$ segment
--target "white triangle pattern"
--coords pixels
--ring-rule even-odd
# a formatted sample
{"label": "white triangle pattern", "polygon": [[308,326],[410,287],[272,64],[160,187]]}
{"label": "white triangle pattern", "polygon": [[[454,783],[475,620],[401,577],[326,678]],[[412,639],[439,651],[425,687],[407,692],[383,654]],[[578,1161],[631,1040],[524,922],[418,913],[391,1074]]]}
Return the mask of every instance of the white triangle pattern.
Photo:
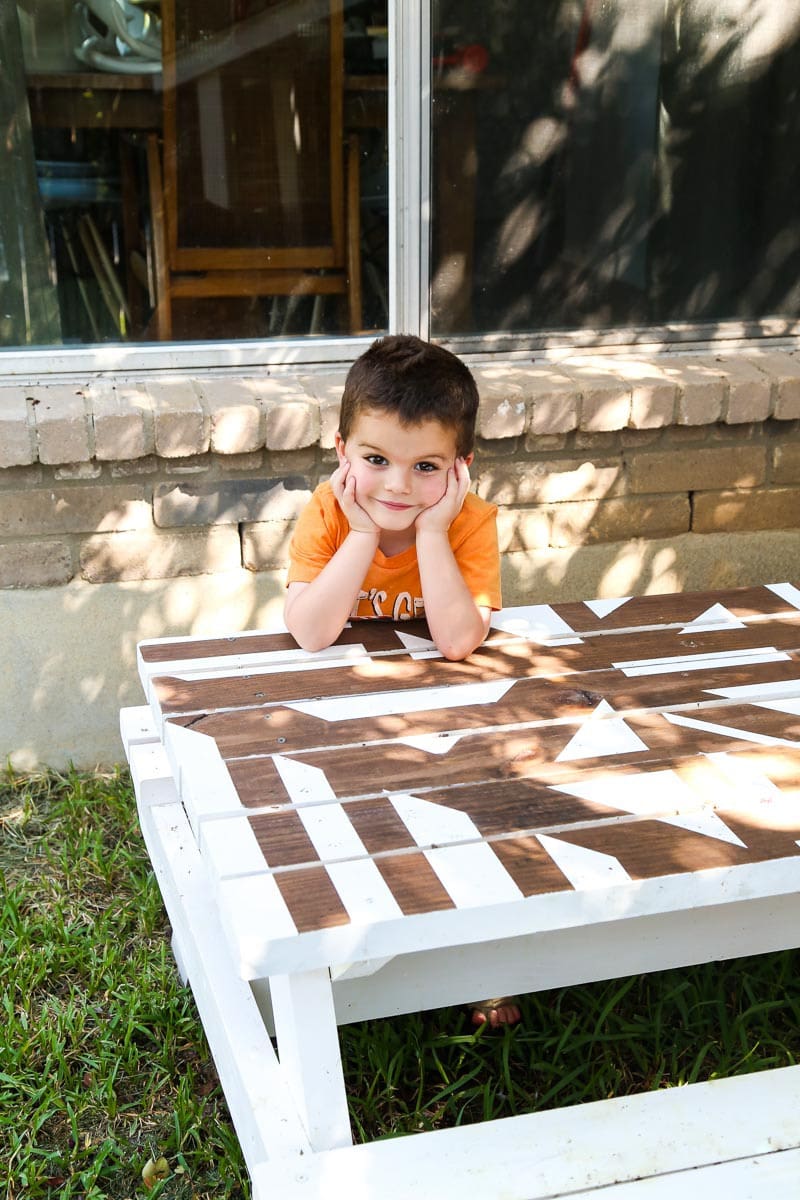
{"label": "white triangle pattern", "polygon": [[606,700],[602,700],[557,757],[556,761],[570,761],[589,757],[608,756],[646,750],[648,747],[626,723],[623,718],[606,716],[614,711]]}

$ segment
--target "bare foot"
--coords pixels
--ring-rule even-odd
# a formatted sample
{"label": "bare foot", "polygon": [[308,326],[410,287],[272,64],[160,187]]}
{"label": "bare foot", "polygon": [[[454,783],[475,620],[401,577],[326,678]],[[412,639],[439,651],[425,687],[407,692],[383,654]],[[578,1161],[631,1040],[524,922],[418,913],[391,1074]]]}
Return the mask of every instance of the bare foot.
{"label": "bare foot", "polygon": [[473,1025],[478,1026],[487,1023],[493,1028],[497,1028],[503,1025],[513,1025],[519,1022],[521,1018],[521,1013],[514,997],[504,997],[494,1000],[485,1001],[472,1006],[471,1020]]}

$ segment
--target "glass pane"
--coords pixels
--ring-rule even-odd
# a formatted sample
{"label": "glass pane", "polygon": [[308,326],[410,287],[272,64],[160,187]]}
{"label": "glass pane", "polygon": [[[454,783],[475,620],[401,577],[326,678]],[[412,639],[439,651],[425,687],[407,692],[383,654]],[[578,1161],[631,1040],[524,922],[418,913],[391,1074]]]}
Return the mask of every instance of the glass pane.
{"label": "glass pane", "polygon": [[346,334],[385,329],[388,318],[387,4],[331,0],[20,0],[0,17],[0,63],[19,64],[0,81],[2,113],[19,113],[13,146],[0,171],[0,345],[92,344],[106,342],[186,341]]}
{"label": "glass pane", "polygon": [[796,153],[800,123],[796,94],[800,68],[800,6],[739,0],[514,0],[492,3],[433,0],[434,35],[431,288],[432,329],[436,335],[498,331],[530,331],[800,315],[800,159]]}

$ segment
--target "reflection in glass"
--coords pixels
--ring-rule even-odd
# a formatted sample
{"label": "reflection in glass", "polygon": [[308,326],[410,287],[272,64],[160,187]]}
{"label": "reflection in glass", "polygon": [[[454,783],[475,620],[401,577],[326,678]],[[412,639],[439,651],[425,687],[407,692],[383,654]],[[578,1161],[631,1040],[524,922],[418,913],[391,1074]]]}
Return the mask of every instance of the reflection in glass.
{"label": "reflection in glass", "polygon": [[431,308],[434,334],[546,330],[800,315],[800,236],[797,80],[800,76],[800,7],[742,0],[601,0],[499,0],[491,5],[434,0],[433,185]]}
{"label": "reflection in glass", "polygon": [[[22,110],[16,159],[28,186],[16,188],[13,220],[39,246],[38,295],[50,295],[47,321],[28,315],[0,327],[1,345],[163,340],[204,340],[342,334],[385,328],[387,317],[386,5],[335,0],[51,0],[19,0],[6,11],[0,31],[4,61],[13,35],[27,74],[4,82],[5,104]],[[8,283],[22,313],[30,285]]]}

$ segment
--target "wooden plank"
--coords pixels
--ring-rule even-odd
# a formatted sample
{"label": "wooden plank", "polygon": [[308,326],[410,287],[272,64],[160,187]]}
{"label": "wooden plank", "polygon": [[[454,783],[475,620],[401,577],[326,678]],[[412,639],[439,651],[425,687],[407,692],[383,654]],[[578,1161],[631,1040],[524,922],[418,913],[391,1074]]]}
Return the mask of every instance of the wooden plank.
{"label": "wooden plank", "polygon": [[448,705],[448,693],[456,689],[420,691],[418,701],[413,693],[401,692],[381,709],[376,697],[367,697],[369,711],[363,718],[351,697],[341,697],[338,704],[322,701],[299,702],[298,706],[264,704],[250,708],[169,719],[213,738],[225,759],[275,752],[287,753],[316,747],[373,741],[436,732],[551,722],[577,723],[596,713],[604,700],[621,717],[632,711],[676,709],[713,701],[716,690],[724,701],[728,689],[741,688],[735,695],[740,701],[751,696],[753,701],[800,696],[800,659],[795,655],[784,660],[743,667],[737,664],[700,671],[629,677],[616,670],[594,672],[589,675],[498,681],[503,690],[494,701],[479,703],[481,684],[476,685],[473,704]]}
{"label": "wooden plank", "polygon": [[[347,1195],[350,1200],[406,1200],[410,1196],[435,1196],[440,1200],[503,1195],[504,1200],[548,1200],[561,1196],[606,1196],[615,1192],[625,1200],[649,1196],[635,1181],[662,1176],[672,1187],[655,1195],[707,1197],[715,1163],[744,1161],[750,1187],[763,1167],[777,1190],[734,1191],[732,1195],[795,1198],[799,1156],[800,1067],[789,1067],[760,1074],[713,1081],[422,1134],[312,1156],[301,1164],[260,1165],[252,1175],[255,1200],[279,1196],[284,1200],[312,1200]],[[694,1185],[690,1172],[700,1167],[712,1171]],[[771,1171],[768,1164],[784,1151],[790,1156]],[[714,1194],[730,1199],[731,1193],[721,1189]],[[737,1178],[734,1170],[725,1172],[727,1181]],[[758,1157],[755,1168],[746,1164]]]}
{"label": "wooden plank", "polygon": [[203,679],[157,676],[152,681],[153,695],[163,714],[191,713],[272,703],[286,703],[320,698],[461,685],[503,679],[550,678],[616,668],[625,673],[652,674],[713,670],[728,661],[735,663],[781,661],[800,647],[800,612],[792,619],[768,621],[739,629],[716,629],[684,636],[677,630],[617,633],[564,645],[543,647],[521,641],[485,644],[467,659],[457,664],[440,659],[375,659],[321,669]]}
{"label": "wooden plank", "polygon": [[[294,1160],[311,1149],[249,987],[241,978],[231,957],[201,859],[176,794],[171,805],[140,807],[142,831],[171,924],[176,933],[184,965],[222,1084],[234,1125],[250,1171],[258,1161],[289,1155]],[[132,750],[132,761],[140,752],[140,746]]]}

